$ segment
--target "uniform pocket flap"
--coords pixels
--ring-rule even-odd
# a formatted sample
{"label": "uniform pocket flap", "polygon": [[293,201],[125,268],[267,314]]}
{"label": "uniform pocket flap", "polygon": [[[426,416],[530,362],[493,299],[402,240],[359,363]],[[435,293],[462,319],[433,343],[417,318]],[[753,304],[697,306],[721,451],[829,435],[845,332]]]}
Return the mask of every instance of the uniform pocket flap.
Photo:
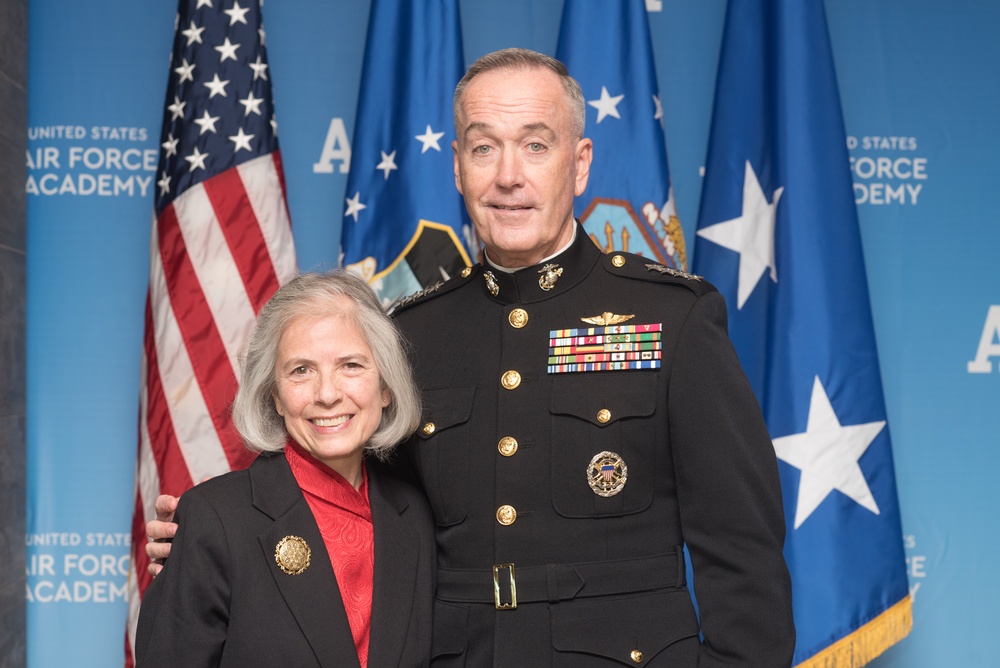
{"label": "uniform pocket flap", "polygon": [[465,652],[467,644],[468,628],[468,608],[435,601],[433,616],[432,658],[454,655],[459,655]]}
{"label": "uniform pocket flap", "polygon": [[[697,656],[699,628],[688,591],[683,590],[663,591],[620,597],[605,597],[577,600],[553,606],[551,610],[552,642],[557,654],[562,653],[567,665],[574,665],[571,654],[582,654],[602,657],[626,665],[646,664],[670,647],[686,639],[695,639],[683,647],[676,647],[678,658],[682,655]],[[693,663],[678,663],[678,665],[693,665]],[[671,660],[663,665],[674,665]]]}
{"label": "uniform pocket flap", "polygon": [[570,415],[587,421],[599,426],[606,426],[624,418],[652,415],[656,407],[656,373],[633,372],[614,372],[613,376],[605,372],[579,373],[569,377],[553,378],[550,396],[550,411],[554,414]]}
{"label": "uniform pocket flap", "polygon": [[424,439],[431,438],[440,431],[462,424],[468,421],[471,415],[476,387],[465,387],[445,388],[422,391],[423,412],[421,425],[416,432]]}

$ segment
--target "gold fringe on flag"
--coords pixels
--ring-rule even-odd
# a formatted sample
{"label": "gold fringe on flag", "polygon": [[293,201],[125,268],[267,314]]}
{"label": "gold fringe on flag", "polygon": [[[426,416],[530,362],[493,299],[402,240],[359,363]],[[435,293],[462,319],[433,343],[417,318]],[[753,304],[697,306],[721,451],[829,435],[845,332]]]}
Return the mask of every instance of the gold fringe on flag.
{"label": "gold fringe on flag", "polygon": [[796,668],[861,668],[908,635],[912,628],[912,602],[910,596],[905,598],[862,627],[796,666]]}

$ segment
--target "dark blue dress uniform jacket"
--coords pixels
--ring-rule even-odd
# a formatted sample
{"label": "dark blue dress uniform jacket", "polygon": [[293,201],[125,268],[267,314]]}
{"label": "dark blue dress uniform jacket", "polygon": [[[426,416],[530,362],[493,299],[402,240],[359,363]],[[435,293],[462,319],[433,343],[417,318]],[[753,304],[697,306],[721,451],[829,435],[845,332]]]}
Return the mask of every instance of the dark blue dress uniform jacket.
{"label": "dark blue dress uniform jacket", "polygon": [[[748,666],[789,666],[794,642],[789,575],[782,554],[785,527],[775,455],[757,403],[728,337],[724,298],[708,283],[646,267],[654,261],[627,253],[602,254],[579,226],[576,241],[550,261],[563,271],[550,291],[540,287],[541,265],[511,274],[490,270],[497,294],[491,294],[486,267],[478,265],[435,290],[396,308],[395,318],[413,344],[413,359],[424,402],[423,426],[405,447],[402,468],[409,468],[427,492],[437,524],[438,566],[432,665],[441,667]],[[662,324],[663,359],[659,369],[550,374],[546,371],[550,330],[590,327],[580,319],[606,313],[635,316],[625,324]],[[598,496],[587,482],[591,459],[603,451],[615,452],[627,467],[627,483],[615,496]],[[693,565],[700,619],[696,616],[684,578],[682,545],[687,544]],[[506,390],[501,377],[510,370],[519,373],[520,385]],[[523,324],[510,314],[518,308],[528,317]]]}
{"label": "dark blue dress uniform jacket", "polygon": [[[221,666],[248,667],[356,667],[360,665],[341,596],[320,531],[282,453],[264,454],[245,470],[229,473],[196,486],[182,496],[176,515],[179,527],[168,563],[143,597],[137,632],[137,668]],[[416,489],[390,477],[380,476],[369,466],[369,496],[374,528],[374,585],[368,667],[426,667],[430,649],[434,554],[432,519],[422,494]],[[275,561],[275,547],[285,536],[301,536],[311,548],[310,565],[299,575],[285,574]]]}

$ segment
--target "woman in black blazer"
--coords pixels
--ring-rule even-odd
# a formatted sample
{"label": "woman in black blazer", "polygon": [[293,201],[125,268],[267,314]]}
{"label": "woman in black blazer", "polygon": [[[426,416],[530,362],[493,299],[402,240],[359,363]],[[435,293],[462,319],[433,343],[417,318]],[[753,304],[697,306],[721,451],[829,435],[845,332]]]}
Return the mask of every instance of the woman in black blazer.
{"label": "woman in black blazer", "polygon": [[381,459],[417,426],[420,402],[398,333],[365,281],[345,272],[302,275],[281,288],[263,308],[241,359],[242,380],[233,408],[233,421],[248,447],[262,453],[250,467],[200,484],[183,495],[176,511],[178,527],[168,563],[143,597],[136,640],[137,666],[332,666],[425,666],[429,660],[435,552],[432,515],[421,492],[366,465],[365,452]]}

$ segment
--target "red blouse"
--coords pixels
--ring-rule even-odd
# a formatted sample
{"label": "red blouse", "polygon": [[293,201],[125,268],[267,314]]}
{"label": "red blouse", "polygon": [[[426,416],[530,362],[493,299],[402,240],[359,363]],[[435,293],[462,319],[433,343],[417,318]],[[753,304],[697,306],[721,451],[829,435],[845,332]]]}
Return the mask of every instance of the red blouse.
{"label": "red blouse", "polygon": [[362,466],[363,479],[359,490],[355,490],[347,480],[325,464],[316,459],[298,445],[290,441],[284,452],[292,472],[316,520],[332,563],[362,668],[366,668],[369,648],[374,566],[374,534],[369,500],[367,470]]}

